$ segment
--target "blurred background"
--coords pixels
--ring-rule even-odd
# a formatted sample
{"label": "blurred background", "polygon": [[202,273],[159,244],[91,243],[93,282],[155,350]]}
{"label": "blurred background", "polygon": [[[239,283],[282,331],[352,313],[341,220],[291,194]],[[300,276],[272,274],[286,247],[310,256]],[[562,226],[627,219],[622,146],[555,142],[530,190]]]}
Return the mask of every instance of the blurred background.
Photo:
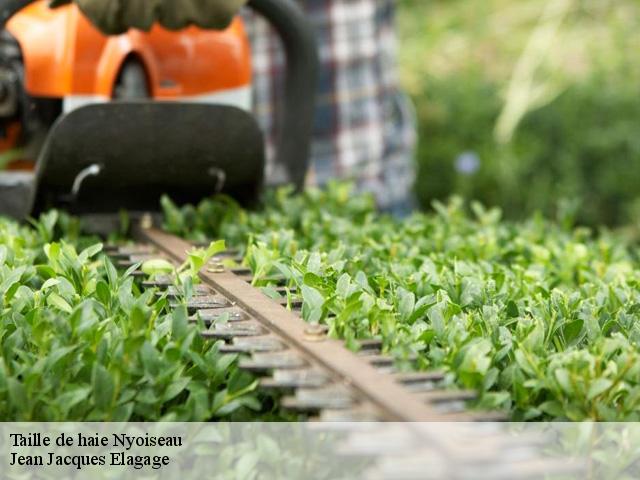
{"label": "blurred background", "polygon": [[502,208],[507,218],[520,218],[539,210],[548,216],[590,225],[617,225],[633,223],[640,215],[640,1],[630,0],[399,0],[400,56],[403,85],[414,100],[419,120],[418,179],[416,189],[421,206],[428,208],[434,199],[446,199],[454,193]]}

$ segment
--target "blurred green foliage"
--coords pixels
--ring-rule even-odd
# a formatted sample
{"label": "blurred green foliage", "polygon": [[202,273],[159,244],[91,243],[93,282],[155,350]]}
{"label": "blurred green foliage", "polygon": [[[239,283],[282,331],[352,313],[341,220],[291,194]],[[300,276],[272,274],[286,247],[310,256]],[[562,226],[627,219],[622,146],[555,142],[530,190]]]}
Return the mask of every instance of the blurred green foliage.
{"label": "blurred green foliage", "polygon": [[[489,0],[482,2],[463,0],[401,0],[399,13],[400,49],[403,82],[415,102],[419,119],[418,178],[416,189],[422,207],[429,207],[434,199],[444,199],[455,193],[493,205],[499,205],[508,217],[518,218],[539,210],[550,216],[583,223],[616,225],[633,223],[640,215],[640,190],[636,187],[640,174],[640,64],[636,57],[640,40],[640,2],[625,0],[518,0]],[[502,136],[498,124],[505,122],[507,134]],[[564,10],[558,14],[557,4],[564,2]]]}

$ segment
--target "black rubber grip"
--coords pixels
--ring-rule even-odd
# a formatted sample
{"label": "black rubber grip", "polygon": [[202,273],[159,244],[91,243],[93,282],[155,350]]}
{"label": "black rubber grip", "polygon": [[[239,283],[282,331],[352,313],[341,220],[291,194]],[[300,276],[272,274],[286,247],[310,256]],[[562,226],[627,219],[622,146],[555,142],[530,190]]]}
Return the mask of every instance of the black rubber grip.
{"label": "black rubber grip", "polygon": [[319,68],[318,51],[313,28],[303,12],[293,0],[249,0],[249,6],[269,21],[281,38],[286,56],[287,65],[283,100],[277,105],[278,129],[276,143],[276,165],[283,168],[283,171],[276,171],[275,183],[293,183],[298,189],[302,189],[308,168],[314,118],[315,100]]}

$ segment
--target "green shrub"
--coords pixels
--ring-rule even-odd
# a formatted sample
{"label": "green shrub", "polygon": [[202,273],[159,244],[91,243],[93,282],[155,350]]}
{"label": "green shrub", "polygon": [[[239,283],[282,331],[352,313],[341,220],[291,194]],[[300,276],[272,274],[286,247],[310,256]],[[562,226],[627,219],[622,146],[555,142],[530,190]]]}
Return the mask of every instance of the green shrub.
{"label": "green shrub", "polygon": [[[51,421],[208,420],[212,418],[246,418],[247,409],[258,410],[262,407],[255,394],[255,379],[237,369],[234,356],[219,354],[217,343],[204,341],[197,332],[205,326],[189,324],[185,307],[168,311],[166,296],[157,297],[154,289],[142,293],[129,272],[118,272],[106,256],[101,255],[102,245],[87,239],[74,238],[70,225],[77,225],[73,221],[52,211],[31,227],[22,227],[13,222],[0,218],[0,419],[6,421]],[[79,252],[74,246],[82,243],[91,245]],[[65,237],[56,241],[57,233],[62,227]]]}
{"label": "green shrub", "polygon": [[[473,203],[470,216],[461,200],[435,205],[436,214],[416,214],[402,221],[374,214],[370,198],[351,195],[347,184],[332,184],[326,193],[312,189],[292,198],[283,190],[272,196],[262,212],[246,212],[225,199],[206,200],[196,207],[178,208],[165,198],[167,228],[192,238],[223,237],[235,246],[247,245],[245,261],[255,274],[254,284],[263,287],[268,295],[277,296],[269,277],[286,276],[290,287],[289,300],[303,300],[302,315],[307,321],[325,323],[333,337],[345,339],[350,346],[357,349],[356,339],[373,338],[382,340],[385,352],[394,356],[399,369],[443,369],[448,375],[448,384],[471,388],[480,393],[479,407],[509,409],[513,419],[640,420],[640,287],[639,248],[619,234],[602,231],[597,235],[584,228],[574,229],[535,217],[518,223],[501,220],[501,212]],[[208,214],[224,208],[233,215],[213,218]]]}
{"label": "green shrub", "polygon": [[[527,115],[508,145],[500,145],[494,139],[493,130],[501,108],[498,86],[482,77],[479,72],[468,72],[455,78],[432,80],[426,85],[424,94],[416,99],[420,122],[420,141],[418,153],[419,172],[416,190],[422,206],[427,209],[434,199],[444,199],[455,193],[493,205],[499,205],[508,218],[523,218],[539,209],[549,216],[555,216],[563,205],[572,204],[577,221],[591,225],[618,225],[637,221],[640,198],[637,181],[640,177],[640,136],[637,131],[640,114],[640,97],[635,86],[602,78],[595,78],[570,88],[549,104]],[[467,173],[457,168],[456,161],[463,152],[473,152],[480,159],[477,172]]]}
{"label": "green shrub", "polygon": [[[403,0],[398,4],[399,50],[403,83],[417,107],[419,122],[418,180],[416,188],[422,207],[429,209],[434,199],[444,200],[454,193],[502,208],[507,218],[525,218],[538,209],[548,216],[573,216],[579,223],[617,225],[638,221],[639,200],[635,185],[640,177],[640,138],[638,134],[640,67],[635,54],[640,37],[640,4],[631,0],[608,1],[574,0],[559,3],[552,0],[488,0],[480,3],[457,0]],[[461,165],[473,171],[475,157],[479,158],[479,170],[470,174],[456,168],[456,160],[465,152],[471,153]],[[558,5],[567,6],[551,14]]]}

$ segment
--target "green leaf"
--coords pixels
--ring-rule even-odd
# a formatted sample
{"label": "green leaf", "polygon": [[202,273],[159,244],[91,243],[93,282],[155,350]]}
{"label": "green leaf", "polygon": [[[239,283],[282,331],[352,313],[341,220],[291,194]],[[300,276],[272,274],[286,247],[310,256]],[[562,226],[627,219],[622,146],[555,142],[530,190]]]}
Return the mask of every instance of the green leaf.
{"label": "green leaf", "polygon": [[111,293],[110,289],[107,283],[101,280],[96,283],[96,294],[98,298],[104,305],[108,305],[110,301]]}
{"label": "green leaf", "polygon": [[507,316],[510,318],[514,318],[519,316],[520,315],[519,310],[516,303],[514,301],[510,300],[507,304],[506,309]]}
{"label": "green leaf", "polygon": [[314,288],[306,285],[301,285],[301,291],[304,302],[311,310],[318,309],[322,309],[325,301],[324,297],[321,292]]}
{"label": "green leaf", "polygon": [[13,404],[17,406],[21,409],[27,407],[29,403],[27,396],[27,392],[23,383],[19,381],[14,378],[8,378],[7,382],[9,397]]}
{"label": "green leaf", "polygon": [[341,298],[346,299],[350,294],[349,290],[351,282],[351,278],[349,274],[343,273],[339,278],[336,285],[336,292]]}
{"label": "green leaf", "polygon": [[44,291],[61,283],[60,279],[56,278],[51,278],[47,280],[46,280],[42,286],[40,291]]}
{"label": "green leaf", "polygon": [[162,398],[163,401],[166,402],[174,398],[184,391],[191,380],[189,377],[184,377],[171,383],[165,392]]}
{"label": "green leaf", "polygon": [[580,319],[569,322],[563,326],[563,336],[567,344],[570,345],[580,338],[582,332],[584,327],[584,321]]}
{"label": "green leaf", "polygon": [[154,377],[158,373],[158,369],[160,365],[160,356],[156,349],[149,341],[145,341],[140,349],[139,353],[142,364],[145,371],[150,377]]}
{"label": "green leaf", "polygon": [[482,375],[486,374],[491,364],[491,359],[489,355],[491,348],[491,344],[486,340],[478,339],[466,348],[463,361],[459,367],[461,371],[472,373],[478,373]]}
{"label": "green leaf", "polygon": [[175,267],[171,263],[166,260],[162,259],[152,259],[144,262],[143,261],[141,269],[147,276],[154,276],[173,273],[175,271]]}
{"label": "green leaf", "polygon": [[310,287],[317,289],[322,289],[323,287],[323,281],[321,277],[317,275],[310,272],[307,272],[304,276],[303,280],[304,284]]}
{"label": "green leaf", "polygon": [[60,395],[56,400],[56,403],[66,412],[67,412],[78,404],[86,400],[89,396],[91,394],[92,388],[88,386],[82,387],[76,387],[69,390]]}
{"label": "green leaf", "polygon": [[542,403],[539,408],[543,412],[553,417],[560,418],[564,417],[564,410],[561,404],[557,401],[548,401]]}
{"label": "green leaf", "polygon": [[66,313],[70,314],[73,310],[67,301],[57,294],[52,292],[47,298],[47,304],[54,307],[59,309]]}
{"label": "green leaf", "polygon": [[307,263],[307,271],[318,276],[322,275],[322,271],[321,266],[322,262],[320,253],[314,251],[310,256]]}
{"label": "green leaf", "polygon": [[134,272],[138,270],[141,266],[143,262],[136,262],[128,268],[125,272],[122,277],[125,278],[132,276]]}
{"label": "green leaf", "polygon": [[590,386],[588,391],[587,398],[591,400],[607,391],[612,387],[613,383],[612,381],[606,378],[599,378],[594,381]]}
{"label": "green leaf", "polygon": [[183,339],[187,334],[189,329],[188,326],[188,318],[186,309],[181,306],[174,310],[171,316],[172,320],[172,335],[174,339],[179,340]]}
{"label": "green leaf", "polygon": [[103,243],[98,243],[89,247],[84,250],[78,255],[78,259],[80,263],[85,263],[86,261],[102,251],[103,247]]}
{"label": "green leaf", "polygon": [[[527,356],[522,350],[518,349],[514,353],[517,364],[521,369],[529,375],[533,376],[537,375],[534,367],[531,363]],[[528,354],[531,356],[533,354]]]}
{"label": "green leaf", "polygon": [[92,397],[96,406],[101,409],[106,409],[110,407],[112,402],[115,388],[113,380],[107,369],[101,364],[95,361],[92,371]]}
{"label": "green leaf", "polygon": [[106,255],[103,258],[103,265],[105,269],[107,276],[109,285],[113,288],[115,288],[117,284],[118,277],[117,270]]}
{"label": "green leaf", "polygon": [[570,374],[566,369],[560,368],[555,370],[554,374],[557,381],[565,393],[569,394],[573,394],[573,387],[571,383]]}
{"label": "green leaf", "polygon": [[130,312],[130,319],[132,327],[136,331],[144,330],[148,325],[148,318],[146,314],[144,309],[139,305],[134,305]]}
{"label": "green leaf", "polygon": [[398,295],[400,299],[399,303],[398,308],[401,318],[406,320],[410,318],[414,310],[415,304],[415,295],[401,288],[398,291]]}
{"label": "green leaf", "polygon": [[45,254],[50,261],[57,261],[60,255],[61,248],[59,243],[51,243],[44,246],[44,250]]}
{"label": "green leaf", "polygon": [[260,460],[260,455],[254,451],[248,451],[242,453],[242,454],[235,464],[235,469],[234,478],[241,480],[247,480],[256,477],[258,473],[257,465]]}
{"label": "green leaf", "polygon": [[206,251],[207,260],[218,254],[223,253],[226,249],[225,240],[218,240],[210,243]]}

